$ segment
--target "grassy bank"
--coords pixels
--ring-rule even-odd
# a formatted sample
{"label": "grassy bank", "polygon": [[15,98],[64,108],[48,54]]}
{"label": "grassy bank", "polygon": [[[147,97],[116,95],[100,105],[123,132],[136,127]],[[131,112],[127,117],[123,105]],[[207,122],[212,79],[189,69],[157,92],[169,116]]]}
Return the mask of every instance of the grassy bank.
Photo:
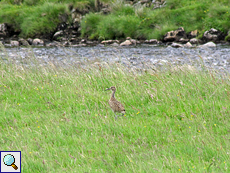
{"label": "grassy bank", "polygon": [[[230,165],[229,161],[230,143],[229,128],[230,93],[229,76],[218,77],[214,71],[197,71],[193,68],[181,67],[170,68],[163,72],[138,72],[129,70],[119,64],[109,66],[105,65],[97,65],[86,68],[80,67],[71,67],[67,69],[56,67],[51,63],[47,66],[27,67],[20,65],[6,64],[1,60],[0,67],[1,74],[0,87],[0,130],[1,128],[0,139],[1,150],[22,150],[22,172],[180,172],[226,172]],[[103,90],[113,85],[117,87],[116,97],[124,104],[127,114],[115,121],[114,116],[107,103],[111,93]]]}
{"label": "grassy bank", "polygon": [[50,0],[46,1],[42,0],[27,0],[23,1],[19,0],[4,0],[0,2],[0,23],[5,22],[10,23],[19,31],[21,31],[21,36],[26,37],[33,37],[37,35],[52,32],[56,29],[58,23],[64,22],[60,18],[61,15],[66,14],[70,17],[67,23],[71,24],[71,14],[68,8],[70,5],[82,9],[86,8],[90,9],[91,13],[87,15],[81,23],[81,31],[82,37],[87,37],[91,39],[98,39],[102,40],[107,39],[113,39],[129,37],[141,39],[147,39],[156,38],[161,39],[166,32],[176,29],[179,27],[184,27],[187,32],[189,32],[197,29],[201,38],[203,33],[211,28],[215,28],[226,33],[230,30],[230,25],[229,21],[230,17],[230,9],[228,0],[196,0],[192,1],[182,0],[167,0],[167,5],[161,9],[152,10],[153,6],[149,7],[137,6],[134,7],[128,4],[123,0],[115,0],[111,1],[105,0],[100,0],[110,5],[111,11],[110,15],[104,15],[100,13],[95,13],[95,0],[80,0],[76,1],[70,0],[64,0],[60,1],[54,0]]}
{"label": "grassy bank", "polygon": [[[63,1],[51,0],[46,1],[44,0],[2,0],[0,3],[0,23],[8,23],[12,25],[16,31],[20,32],[20,36],[25,38],[30,37],[35,37],[39,35],[43,35],[48,34],[54,32],[58,24],[65,22],[69,24],[72,22],[71,17],[69,6],[78,7],[79,9],[90,8],[93,12],[95,7],[94,0],[76,0],[78,1],[70,0],[61,0]],[[67,19],[63,20],[62,16],[68,16]]]}
{"label": "grassy bank", "polygon": [[150,39],[155,38],[162,39],[163,35],[168,31],[177,29],[182,26],[188,32],[192,31],[197,29],[201,38],[203,33],[211,28],[215,28],[222,31],[226,33],[230,30],[230,26],[229,22],[230,16],[230,12],[229,1],[225,0],[215,0],[211,2],[208,0],[200,0],[190,1],[184,0],[180,1],[176,0],[167,0],[167,6],[163,8],[152,10],[153,7],[147,8],[140,6],[136,6],[134,9],[132,6],[128,6],[121,1],[117,1],[112,5],[113,9],[111,14],[106,16],[100,14],[96,14],[92,13],[86,16],[84,20],[82,20],[82,36],[89,36],[89,38],[110,39],[122,38],[129,37],[143,39]]}

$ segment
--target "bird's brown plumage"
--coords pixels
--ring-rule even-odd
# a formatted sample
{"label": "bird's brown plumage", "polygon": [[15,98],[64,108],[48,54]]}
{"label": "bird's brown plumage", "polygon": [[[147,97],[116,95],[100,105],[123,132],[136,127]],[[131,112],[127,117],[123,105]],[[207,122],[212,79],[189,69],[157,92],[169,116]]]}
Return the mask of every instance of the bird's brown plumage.
{"label": "bird's brown plumage", "polygon": [[118,101],[115,99],[115,95],[116,89],[114,86],[111,87],[106,90],[112,90],[112,94],[110,100],[109,99],[109,104],[111,108],[115,114],[116,115],[115,119],[117,119],[117,117],[116,113],[122,113],[122,117],[125,113],[125,109],[123,105]]}

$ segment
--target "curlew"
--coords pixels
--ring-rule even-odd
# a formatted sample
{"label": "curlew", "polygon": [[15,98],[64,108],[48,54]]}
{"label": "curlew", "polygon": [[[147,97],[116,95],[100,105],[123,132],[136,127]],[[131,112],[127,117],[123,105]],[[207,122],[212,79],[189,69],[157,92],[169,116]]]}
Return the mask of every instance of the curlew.
{"label": "curlew", "polygon": [[109,104],[115,115],[115,121],[119,115],[116,115],[116,113],[121,113],[123,114],[119,116],[123,116],[125,113],[125,109],[123,105],[118,101],[115,99],[115,95],[116,89],[113,85],[112,87],[105,89],[108,90],[112,90],[112,94],[110,100],[109,99]]}

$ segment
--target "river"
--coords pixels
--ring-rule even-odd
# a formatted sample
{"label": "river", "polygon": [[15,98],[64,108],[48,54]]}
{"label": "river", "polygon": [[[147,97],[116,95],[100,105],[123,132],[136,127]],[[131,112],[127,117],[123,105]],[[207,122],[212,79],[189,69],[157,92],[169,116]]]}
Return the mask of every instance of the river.
{"label": "river", "polygon": [[205,66],[208,68],[213,68],[221,71],[230,72],[230,45],[217,45],[217,47],[211,48],[193,47],[195,48],[174,48],[170,46],[166,46],[144,45],[132,47],[114,47],[108,46],[98,45],[91,47],[54,47],[50,48],[44,47],[33,47],[27,48],[23,47],[13,48],[5,48],[5,50],[0,52],[0,57],[5,61],[12,61],[16,63],[20,64],[24,63],[26,59],[31,59],[31,57],[35,58],[41,65],[46,65],[51,62],[54,64],[60,64],[64,67],[72,66],[81,64],[82,65],[91,63],[102,62],[108,62],[112,63],[118,62],[123,64],[128,67],[135,68],[143,69],[147,65],[152,65],[156,67],[161,67],[165,65],[180,65],[187,64],[198,67]]}

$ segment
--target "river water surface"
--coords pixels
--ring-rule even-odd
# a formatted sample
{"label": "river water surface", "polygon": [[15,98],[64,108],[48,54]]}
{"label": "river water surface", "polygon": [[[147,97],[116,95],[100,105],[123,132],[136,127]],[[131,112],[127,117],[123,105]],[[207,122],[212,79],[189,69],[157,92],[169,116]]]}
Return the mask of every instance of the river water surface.
{"label": "river water surface", "polygon": [[111,62],[109,63],[117,62],[121,63],[128,67],[144,69],[146,65],[152,65],[158,67],[164,66],[164,64],[179,65],[187,64],[199,67],[203,65],[209,68],[214,68],[221,71],[230,72],[230,45],[218,45],[214,48],[204,48],[200,47],[190,48],[174,48],[170,46],[164,46],[144,45],[133,47],[112,47],[108,46],[98,45],[99,46],[87,47],[55,47],[49,48],[45,47],[23,48],[25,47],[13,48],[5,48],[5,51],[0,51],[0,56],[3,60],[8,61],[10,60],[16,63],[24,63],[24,60],[33,57],[42,65],[46,65],[51,62],[54,64],[60,64],[63,66],[84,65],[84,64],[100,62]]}

